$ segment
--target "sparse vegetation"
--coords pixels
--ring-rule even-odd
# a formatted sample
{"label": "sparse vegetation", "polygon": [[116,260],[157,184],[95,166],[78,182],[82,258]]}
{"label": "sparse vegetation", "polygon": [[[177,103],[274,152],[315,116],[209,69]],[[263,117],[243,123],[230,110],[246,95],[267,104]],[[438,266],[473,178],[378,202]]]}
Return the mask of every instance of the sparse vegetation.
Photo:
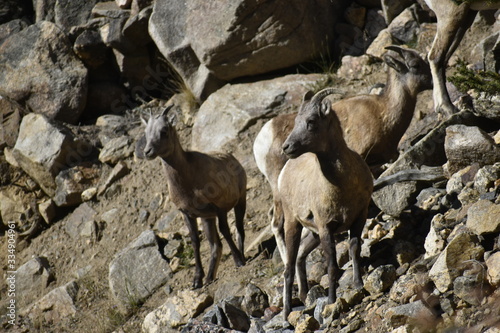
{"label": "sparse vegetation", "polygon": [[500,74],[496,73],[492,71],[475,71],[469,68],[466,63],[462,59],[458,63],[456,75],[449,77],[449,81],[453,83],[461,92],[466,92],[472,89],[491,95],[498,94],[500,91]]}

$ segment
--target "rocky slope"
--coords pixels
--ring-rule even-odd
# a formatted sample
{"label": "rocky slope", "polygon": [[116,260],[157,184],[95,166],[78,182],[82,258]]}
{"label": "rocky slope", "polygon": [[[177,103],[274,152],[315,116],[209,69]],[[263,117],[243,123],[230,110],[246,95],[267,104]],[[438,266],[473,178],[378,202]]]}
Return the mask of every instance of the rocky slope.
{"label": "rocky slope", "polygon": [[[0,8],[0,165],[1,267],[4,281],[0,290],[0,323],[6,332],[176,332],[220,332],[239,331],[262,332],[366,332],[500,332],[500,96],[472,90],[467,94],[454,92],[452,97],[461,111],[447,120],[433,111],[431,90],[420,94],[412,123],[401,141],[399,158],[386,167],[385,175],[411,168],[443,167],[445,177],[433,182],[412,181],[387,186],[375,193],[363,235],[363,290],[352,290],[346,235],[339,236],[336,255],[343,272],[339,281],[338,300],[333,304],[326,305],[326,269],[321,249],[315,250],[308,260],[309,294],[305,305],[298,301],[287,323],[280,316],[283,267],[268,227],[272,198],[269,186],[256,167],[252,152],[253,140],[264,123],[278,114],[296,111],[305,92],[333,85],[351,95],[376,91],[376,84],[385,82],[384,47],[391,44],[406,45],[426,53],[436,30],[431,14],[414,1],[324,1],[254,2],[242,0],[209,3],[204,1],[118,0],[114,1],[5,1]],[[184,148],[231,151],[247,170],[246,265],[236,269],[226,245],[217,281],[196,291],[191,289],[194,261],[187,228],[169,198],[159,161],[142,160],[143,130],[138,117],[160,112],[167,103],[174,103],[178,131]],[[471,68],[499,69],[499,13],[486,13],[478,17],[450,63],[450,75],[459,58],[471,64]],[[209,246],[202,235],[202,258],[209,258]]]}

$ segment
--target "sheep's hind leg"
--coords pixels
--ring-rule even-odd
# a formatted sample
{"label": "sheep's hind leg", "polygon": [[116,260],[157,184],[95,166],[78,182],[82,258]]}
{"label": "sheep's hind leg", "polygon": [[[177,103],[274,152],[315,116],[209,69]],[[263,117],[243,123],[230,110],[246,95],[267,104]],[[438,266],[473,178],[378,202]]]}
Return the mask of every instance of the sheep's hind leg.
{"label": "sheep's hind leg", "polygon": [[329,303],[334,303],[336,299],[336,288],[337,280],[339,269],[336,259],[336,250],[335,245],[334,232],[331,225],[327,225],[320,227],[319,232],[320,240],[321,244],[326,256],[328,265],[328,274],[329,282],[328,299]]}
{"label": "sheep's hind leg", "polygon": [[202,221],[205,234],[210,245],[211,251],[211,257],[208,272],[206,278],[206,285],[212,282],[215,280],[222,253],[222,244],[219,237],[216,227],[215,222],[215,218],[203,218]]}
{"label": "sheep's hind leg", "polygon": [[244,259],[244,243],[245,237],[244,222],[244,218],[246,210],[246,198],[247,197],[243,196],[234,208],[235,218],[235,224],[237,232],[236,237],[238,247]]}
{"label": "sheep's hind leg", "polygon": [[362,231],[366,221],[367,212],[365,211],[354,221],[353,225],[350,230],[349,253],[351,260],[352,258],[353,274],[353,280],[354,288],[359,290],[359,289],[363,288],[363,282],[361,278],[360,264],[360,260],[361,244],[360,245]]}
{"label": "sheep's hind leg", "polygon": [[195,289],[202,287],[202,282],[204,275],[200,253],[200,241],[198,233],[198,229],[197,225],[196,218],[191,217],[184,213],[184,219],[188,228],[194,252],[195,266],[195,274],[193,283],[192,287]]}
{"label": "sheep's hind leg", "polygon": [[226,240],[229,246],[234,260],[237,267],[241,267],[241,266],[245,265],[245,260],[243,255],[237,247],[234,242],[231,235],[229,227],[227,221],[227,217],[226,213],[219,213],[218,215],[219,229],[222,234]]}
{"label": "sheep's hind leg", "polygon": [[305,300],[309,289],[307,281],[306,265],[306,261],[308,254],[316,248],[320,244],[319,239],[317,235],[307,229],[303,229],[302,234],[302,238],[300,242],[298,257],[297,256],[296,270],[299,292],[299,297],[303,303]]}

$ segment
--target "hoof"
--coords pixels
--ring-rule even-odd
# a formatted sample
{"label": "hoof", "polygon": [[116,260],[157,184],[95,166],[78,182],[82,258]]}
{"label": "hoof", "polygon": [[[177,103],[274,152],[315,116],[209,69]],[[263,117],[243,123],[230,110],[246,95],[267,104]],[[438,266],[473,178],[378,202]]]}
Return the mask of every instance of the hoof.
{"label": "hoof", "polygon": [[202,281],[200,280],[194,280],[193,284],[192,285],[192,289],[198,289],[202,287],[203,285]]}

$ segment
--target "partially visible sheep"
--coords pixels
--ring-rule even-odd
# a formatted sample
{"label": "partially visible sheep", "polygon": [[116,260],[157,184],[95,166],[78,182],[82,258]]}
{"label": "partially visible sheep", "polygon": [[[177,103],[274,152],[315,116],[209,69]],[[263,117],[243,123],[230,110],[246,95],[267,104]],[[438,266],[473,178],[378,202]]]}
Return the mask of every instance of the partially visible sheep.
{"label": "partially visible sheep", "polygon": [[454,113],[456,110],[451,101],[446,88],[446,67],[450,58],[458,46],[468,28],[472,25],[478,10],[500,9],[500,2],[488,0],[462,1],[459,5],[457,0],[425,0],[426,4],[435,12],[437,19],[437,31],[431,48],[428,54],[434,87],[433,93],[434,107],[437,112],[442,112],[448,116]]}
{"label": "partially visible sheep", "polygon": [[[283,150],[290,159],[279,174],[276,197],[276,209],[285,219],[279,222],[280,235],[284,235],[286,254],[284,278],[285,278],[283,314],[285,321],[291,310],[291,297],[295,269],[297,269],[299,285],[299,295],[303,301],[307,293],[307,281],[305,267],[305,258],[321,242],[328,264],[329,286],[328,298],[330,303],[335,302],[338,273],[334,234],[350,230],[350,245],[349,252],[353,262],[353,281],[356,288],[362,288],[359,259],[361,233],[365,224],[373,187],[373,179],[369,168],[360,155],[349,149],[344,139],[339,120],[330,103],[325,97],[335,91],[326,88],[313,96],[307,95],[295,120],[294,128],[283,145]],[[301,242],[301,234],[303,226],[312,232]]]}
{"label": "partially visible sheep", "polygon": [[[194,289],[201,287],[204,275],[200,253],[200,243],[196,218],[201,218],[206,236],[211,248],[211,256],[206,283],[210,283],[215,279],[218,266],[221,258],[222,246],[215,224],[215,218],[218,219],[219,229],[228,243],[236,265],[241,266],[245,264],[244,252],[244,225],[243,221],[246,208],[246,174],[240,163],[231,154],[217,153],[208,154],[192,151],[185,151],[181,146],[175,128],[166,117],[171,105],[162,114],[150,117],[148,121],[141,119],[146,126],[145,132],[146,144],[144,151],[145,157],[149,159],[160,157],[165,171],[171,200],[182,213],[188,227],[194,251],[196,270],[193,285]],[[233,242],[227,221],[227,212],[234,208],[238,246]]]}

